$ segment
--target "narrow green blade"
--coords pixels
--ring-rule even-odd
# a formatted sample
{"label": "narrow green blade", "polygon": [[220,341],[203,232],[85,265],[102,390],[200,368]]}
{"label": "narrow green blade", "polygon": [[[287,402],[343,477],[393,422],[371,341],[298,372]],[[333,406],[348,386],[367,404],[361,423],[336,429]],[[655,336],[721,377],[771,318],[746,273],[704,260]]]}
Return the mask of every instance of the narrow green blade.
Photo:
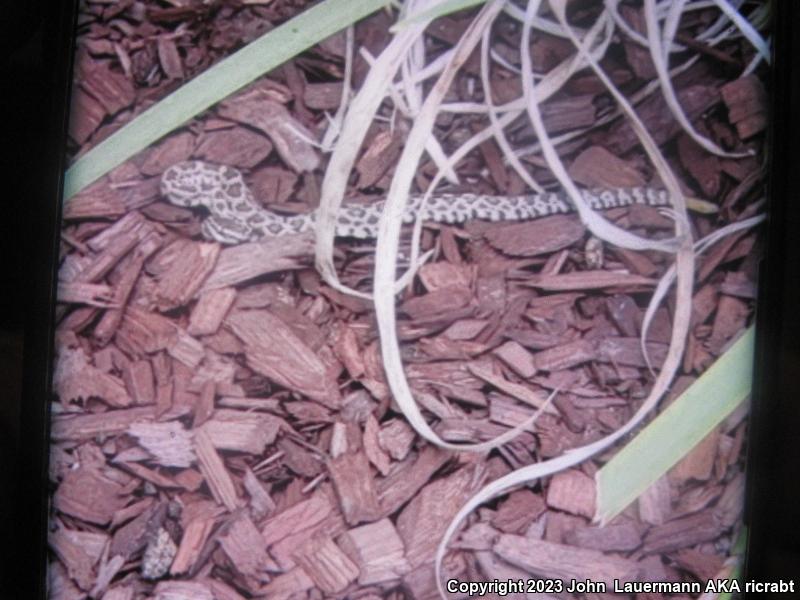
{"label": "narrow green blade", "polygon": [[199,75],[130,122],[76,161],[66,172],[64,186],[65,201],[87,186],[168,133],[262,75],[279,66],[297,54],[386,5],[386,0],[326,0],[262,36]]}
{"label": "narrow green blade", "polygon": [[730,414],[742,402],[750,395],[754,354],[754,328],[750,327],[700,378],[621,450],[596,474],[597,496],[596,520],[605,524],[623,510],[653,483],[673,466]]}

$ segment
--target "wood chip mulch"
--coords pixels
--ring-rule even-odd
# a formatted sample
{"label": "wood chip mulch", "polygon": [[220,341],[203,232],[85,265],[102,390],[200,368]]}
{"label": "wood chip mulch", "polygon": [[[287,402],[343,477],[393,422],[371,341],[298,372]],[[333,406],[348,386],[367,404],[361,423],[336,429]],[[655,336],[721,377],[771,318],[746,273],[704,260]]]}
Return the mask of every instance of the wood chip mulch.
{"label": "wood chip mulch", "polygon": [[[421,243],[436,255],[398,300],[399,331],[407,377],[429,423],[445,441],[473,443],[493,438],[529,417],[555,387],[563,391],[532,430],[486,456],[443,451],[423,441],[407,423],[388,392],[371,304],[329,288],[313,268],[310,235],[226,248],[200,237],[201,214],[168,204],[157,192],[160,173],[179,160],[197,158],[240,168],[262,203],[287,214],[314,209],[327,156],[285,132],[302,130],[318,140],[341,97],[344,37],[334,36],[171,135],[70,199],[64,210],[50,473],[52,482],[51,597],[70,599],[436,598],[433,555],[453,515],[482,485],[507,473],[602,438],[631,418],[654,381],[638,346],[644,312],[656,281],[670,265],[664,255],[605,247],[599,264],[586,250],[588,232],[575,215],[515,223],[470,222],[463,227],[430,224]],[[738,410],[606,528],[596,526],[594,474],[608,455],[504,495],[473,513],[444,562],[447,576],[476,581],[538,577],[704,582],[720,570],[741,523],[746,413]],[[203,69],[305,8],[306,1],[230,4],[87,0],[82,7],[71,130],[72,153],[78,156]],[[752,320],[760,243],[757,231],[746,230],[722,240],[699,258],[687,351],[670,399],[688,387]],[[757,75],[736,78],[753,55],[747,41],[722,43],[675,79],[678,96],[694,128],[730,151],[761,151],[765,126],[764,91]],[[719,214],[692,216],[696,239],[759,211],[762,188],[759,154],[738,159],[710,156],[680,129],[657,92],[636,108],[691,194],[717,202]],[[657,185],[629,126],[617,120],[559,148],[573,178],[585,186]],[[353,196],[366,202],[386,191],[409,124],[374,123],[353,176]],[[592,125],[611,105],[595,77],[581,71],[542,110],[551,133]],[[458,166],[464,190],[520,194],[525,185],[488,141]],[[654,77],[648,53],[622,38],[602,65],[628,94]],[[337,267],[345,285],[370,290],[374,243],[338,240]],[[652,208],[636,207],[607,213],[616,224],[642,235],[668,237],[672,223]],[[356,26],[356,44],[375,55],[389,42],[390,16],[381,11]],[[656,369],[667,352],[674,297],[657,310],[647,346]],[[470,22],[460,15],[436,20],[428,36],[431,57],[447,49]],[[533,45],[534,70],[544,73],[573,51],[565,41],[543,35]],[[436,128],[447,151],[474,132],[478,117],[448,116]],[[497,53],[513,62],[520,30],[505,16],[497,23]],[[475,99],[477,57],[454,84],[449,100]],[[515,78],[498,66],[493,72],[496,104],[520,95]],[[702,8],[681,21],[680,34],[691,38],[718,13]],[[538,157],[522,158],[540,183],[554,182]],[[508,134],[521,147],[534,138],[524,118]],[[436,168],[423,161],[416,182],[423,190]],[[361,56],[354,62],[357,86],[369,67]],[[625,18],[637,27],[642,15],[626,6]]]}

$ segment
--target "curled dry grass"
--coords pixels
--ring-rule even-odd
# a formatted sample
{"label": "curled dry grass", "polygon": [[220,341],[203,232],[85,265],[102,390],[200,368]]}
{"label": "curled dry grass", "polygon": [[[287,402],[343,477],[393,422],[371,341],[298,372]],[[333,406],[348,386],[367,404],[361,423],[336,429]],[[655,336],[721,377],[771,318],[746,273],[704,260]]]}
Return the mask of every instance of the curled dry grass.
{"label": "curled dry grass", "polygon": [[[431,194],[442,180],[457,181],[456,164],[481,142],[494,138],[507,161],[532,190],[542,191],[519,158],[526,154],[539,154],[575,203],[581,218],[593,235],[611,244],[635,250],[654,250],[669,254],[674,260],[656,288],[645,315],[642,349],[654,312],[674,284],[676,298],[669,352],[647,398],[629,421],[609,436],[549,460],[520,469],[486,485],[455,516],[439,545],[436,558],[437,581],[448,542],[471,511],[498,495],[587,460],[632,431],[651,413],[670,386],[681,361],[690,320],[696,255],[727,235],[761,222],[761,216],[734,223],[697,242],[692,238],[686,206],[705,206],[685,196],[664,157],[632,107],[660,88],[675,119],[692,138],[710,153],[731,156],[692,128],[678,101],[671,80],[698,60],[692,53],[680,64],[670,67],[670,55],[687,50],[673,40],[682,13],[712,6],[720,8],[719,18],[697,37],[711,47],[735,36],[744,36],[758,52],[743,74],[770,59],[769,44],[757,30],[767,22],[766,4],[745,17],[737,11],[743,1],[707,0],[668,2],[644,1],[646,36],[633,31],[618,14],[618,0],[605,0],[605,9],[588,29],[578,29],[567,23],[564,0],[549,0],[554,18],[539,15],[540,0],[529,0],[524,8],[499,0],[490,0],[483,5],[456,46],[433,61],[427,62],[422,35],[434,17],[481,3],[474,0],[408,0],[402,4],[392,40],[378,57],[365,56],[372,68],[360,90],[351,96],[348,86],[354,39],[349,31],[344,101],[333,118],[320,147],[332,150],[322,184],[315,257],[317,267],[328,284],[345,293],[366,296],[340,283],[333,261],[335,217],[342,202],[349,177],[369,127],[387,98],[413,124],[391,183],[377,238],[373,295],[386,377],[395,399],[415,431],[431,443],[450,449],[483,452],[505,443],[532,424],[538,413],[511,431],[485,443],[471,445],[453,444],[442,440],[426,422],[405,378],[396,331],[395,297],[429,255],[419,256],[421,222],[415,225],[410,269],[395,281],[402,213],[421,157],[426,152],[439,170],[426,193]],[[179,89],[78,160],[67,172],[65,198],[70,196],[210,106],[312,45],[383,6],[383,0],[328,0],[257,40]],[[584,203],[559,156],[558,146],[618,117],[627,119],[672,198],[673,238],[658,240],[644,238],[615,226]],[[579,70],[590,68],[615,100],[617,107],[592,126],[553,137],[545,129],[539,108]],[[505,64],[490,48],[492,23],[504,12],[521,23],[522,30],[519,71],[523,96],[499,106],[491,102],[490,75],[493,62]],[[657,78],[630,98],[624,97],[599,66],[613,35],[622,35],[648,48],[656,68]],[[612,466],[597,473],[598,520],[607,522],[632,500],[629,490],[643,490],[654,473],[638,474]],[[488,124],[448,156],[432,134],[438,114],[445,112],[486,114]],[[479,46],[484,103],[444,103],[445,93],[472,51]],[[533,73],[528,46],[539,31],[571,40],[576,52],[547,73]],[[659,439],[659,427],[707,430],[730,412],[730,402],[721,401],[719,410],[699,416],[690,410],[650,424],[649,435]],[[704,389],[721,390],[714,378],[727,378],[733,369],[749,370],[746,351],[740,351],[702,378]],[[513,148],[504,130],[521,116],[528,118],[538,140],[529,148]],[[655,457],[664,471],[696,444],[696,436],[683,436],[687,441],[670,449],[670,456]],[[641,440],[620,453],[620,461],[642,446]],[[436,78],[427,95],[423,97],[423,83]],[[648,443],[648,456],[658,450]],[[739,386],[749,390],[749,379]]]}

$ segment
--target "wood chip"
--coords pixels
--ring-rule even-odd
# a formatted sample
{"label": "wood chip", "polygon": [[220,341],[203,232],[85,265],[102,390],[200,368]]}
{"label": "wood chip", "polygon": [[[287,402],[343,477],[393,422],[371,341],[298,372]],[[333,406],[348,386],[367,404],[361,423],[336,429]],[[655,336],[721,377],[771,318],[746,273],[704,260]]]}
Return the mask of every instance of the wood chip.
{"label": "wood chip", "polygon": [[192,439],[190,432],[186,430],[180,422],[176,421],[160,423],[134,423],[128,429],[128,433],[137,438],[139,444],[154,456],[156,461],[163,466],[180,467],[190,467],[196,460],[192,446]]}
{"label": "wood chip", "polygon": [[535,256],[553,252],[570,246],[583,238],[585,228],[581,221],[573,215],[557,215],[508,225],[492,227],[483,235],[492,246],[505,253],[512,256]]}
{"label": "wood chip", "polygon": [[678,549],[690,547],[700,543],[712,540],[718,537],[721,532],[721,525],[713,511],[707,510],[682,518],[672,520],[652,528],[646,535],[642,551],[648,554],[670,552]]}
{"label": "wood chip", "polygon": [[492,519],[492,525],[500,531],[508,533],[521,533],[546,510],[546,505],[541,495],[535,494],[527,489],[522,489],[513,492],[502,502]]}
{"label": "wood chip", "polygon": [[655,285],[655,280],[635,275],[605,271],[582,271],[562,274],[542,274],[533,277],[525,284],[548,291],[569,291],[622,286],[645,286],[649,287]]}
{"label": "wood chip", "polygon": [[194,152],[194,156],[216,164],[223,164],[238,168],[251,169],[268,157],[272,151],[273,147],[269,140],[264,136],[244,127],[237,126],[229,129],[206,132],[200,139]]}
{"label": "wood chip", "polygon": [[338,497],[343,515],[347,523],[351,525],[357,525],[365,521],[373,521],[380,517],[380,506],[366,455],[362,451],[343,455],[328,462],[328,469]]}
{"label": "wood chip", "polygon": [[216,243],[198,243],[181,241],[166,248],[163,252],[171,252],[168,267],[157,276],[158,283],[154,293],[160,311],[167,311],[185,305],[201,287],[205,279],[214,268],[220,252],[220,245]]}
{"label": "wood chip", "polygon": [[260,413],[248,413],[236,410],[224,409],[217,409],[212,417],[200,427],[205,433],[215,448],[236,451],[254,455],[261,455],[267,445],[274,443],[278,432],[281,426],[281,421],[271,415]]}
{"label": "wood chip", "polygon": [[343,591],[347,586],[357,578],[359,574],[358,568],[336,544],[330,537],[316,537],[309,540],[298,549],[295,555],[297,562],[319,588],[328,595]]}
{"label": "wood chip", "polygon": [[216,519],[212,516],[197,516],[191,520],[185,525],[182,538],[176,554],[170,568],[170,574],[174,576],[193,570],[211,534],[212,530],[216,523]]}
{"label": "wood chip", "polygon": [[604,527],[581,527],[565,533],[564,541],[570,545],[602,551],[631,552],[637,549],[642,543],[640,528],[631,522],[608,525]]}
{"label": "wood chip", "polygon": [[244,344],[248,365],[259,373],[272,379],[282,386],[307,396],[330,408],[338,408],[341,398],[336,381],[318,355],[305,344],[288,325],[268,311],[262,310],[236,311],[228,315],[224,322]]}
{"label": "wood chip", "polygon": [[201,294],[197,303],[191,313],[187,333],[193,336],[211,335],[217,331],[236,297],[236,290],[232,288],[220,288]]}
{"label": "wood chip", "polygon": [[540,577],[551,577],[568,581],[575,579],[580,581],[587,580],[603,582],[608,586],[613,588],[614,580],[625,581],[639,581],[644,573],[642,567],[635,561],[606,555],[602,552],[528,538],[510,534],[502,534],[493,547],[493,551],[504,560],[530,573]]}
{"label": "wood chip", "polygon": [[278,153],[286,164],[297,172],[313,171],[319,164],[319,156],[311,143],[316,137],[282,105],[271,99],[268,93],[257,88],[238,95],[222,103],[217,110],[220,116],[257,128],[267,134],[273,142]]}
{"label": "wood chip", "polygon": [[547,502],[549,506],[577,515],[593,519],[595,510],[595,481],[579,470],[571,469],[554,475],[547,490]]}
{"label": "wood chip", "polygon": [[766,128],[768,121],[766,106],[767,102],[767,96],[763,85],[755,75],[749,75],[726,84],[719,89],[723,99],[728,108],[730,121],[735,124],[740,138],[745,140],[762,131]]}
{"label": "wood chip", "polygon": [[433,560],[438,544],[448,524],[474,490],[474,474],[470,468],[462,468],[449,476],[432,482],[425,486],[402,511],[397,520],[397,531],[403,541],[406,551],[406,558],[412,570],[429,563]]}
{"label": "wood chip", "polygon": [[126,502],[123,492],[123,488],[120,484],[104,475],[95,468],[83,467],[73,471],[68,472],[58,487],[54,496],[54,506],[56,510],[94,524],[103,525],[109,523],[116,512],[124,507]]}
{"label": "wood chip", "polygon": [[594,145],[589,147],[580,153],[569,166],[568,173],[575,181],[589,188],[618,188],[645,186],[646,182],[641,173],[627,161],[619,158],[601,146]]}
{"label": "wood chip", "polygon": [[265,544],[261,534],[249,518],[243,514],[239,514],[228,527],[226,532],[218,538],[220,545],[231,561],[235,569],[241,574],[249,577],[260,578],[266,576],[265,571],[270,561],[265,549]]}
{"label": "wood chip", "polygon": [[201,428],[194,433],[194,447],[201,471],[216,501],[224,506],[230,511],[234,511],[238,506],[238,500],[235,487],[230,475],[226,469],[214,446],[211,438],[207,432]]}
{"label": "wood chip", "polygon": [[469,371],[504,392],[525,403],[538,408],[544,408],[544,413],[558,414],[556,409],[546,403],[546,398],[534,392],[525,386],[511,382],[493,373],[485,367],[476,365],[469,365]]}
{"label": "wood chip", "polygon": [[398,579],[410,571],[410,566],[405,558],[403,543],[391,521],[387,519],[382,519],[373,523],[350,529],[337,539],[339,545],[357,565],[359,571],[358,582],[362,586],[393,581]]}

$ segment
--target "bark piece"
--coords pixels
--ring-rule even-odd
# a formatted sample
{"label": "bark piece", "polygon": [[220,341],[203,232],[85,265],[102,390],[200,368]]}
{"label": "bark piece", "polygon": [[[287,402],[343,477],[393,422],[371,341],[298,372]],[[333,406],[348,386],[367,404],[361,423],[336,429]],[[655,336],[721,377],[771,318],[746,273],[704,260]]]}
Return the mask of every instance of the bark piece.
{"label": "bark piece", "polygon": [[244,576],[258,578],[263,577],[270,560],[266,552],[263,538],[258,530],[249,518],[241,513],[230,525],[226,533],[219,538],[220,545],[231,560],[236,570]]}
{"label": "bark piece", "polygon": [[117,408],[124,408],[132,404],[133,400],[128,394],[123,384],[117,377],[103,372],[90,364],[87,356],[81,348],[62,348],[59,353],[54,375],[54,386],[62,403],[66,405],[77,400],[93,398],[100,398],[110,406]]}
{"label": "bark piece", "polygon": [[494,349],[493,353],[497,356],[516,373],[524,378],[529,378],[536,374],[537,369],[535,357],[519,343],[512,340]]}
{"label": "bark piece", "polygon": [[640,172],[628,162],[616,156],[601,146],[594,145],[587,148],[578,155],[569,167],[568,173],[574,180],[590,188],[615,188],[636,187],[646,185],[646,181]]}
{"label": "bark piece", "polygon": [[538,408],[543,408],[544,413],[557,414],[556,409],[546,403],[546,398],[534,392],[526,386],[509,381],[502,377],[496,375],[482,365],[469,365],[468,368],[472,373],[504,392],[525,403]]}
{"label": "bark piece", "polygon": [[614,580],[627,581],[636,581],[642,578],[643,569],[637,562],[606,555],[601,552],[508,534],[503,534],[493,546],[494,553],[510,563],[540,577],[551,577],[569,581],[570,579],[600,581],[613,588]]}
{"label": "bark piece", "polygon": [[579,271],[570,273],[556,274],[542,274],[532,277],[528,285],[548,291],[569,291],[629,286],[635,287],[642,286],[651,286],[656,283],[653,279],[630,274],[605,271]]}
{"label": "bark piece", "polygon": [[721,524],[711,509],[681,518],[672,520],[654,527],[647,533],[642,550],[645,554],[663,553],[685,548],[716,539],[722,532]]}
{"label": "bark piece", "polygon": [[256,87],[222,103],[218,109],[219,115],[261,130],[269,136],[282,160],[298,173],[314,171],[319,164],[319,157],[311,142],[316,137],[282,105],[271,99],[268,93]]}
{"label": "bark piece", "polygon": [[132,84],[124,75],[110,69],[102,63],[92,62],[88,68],[82,68],[80,72],[80,87],[90,94],[101,103],[108,114],[113,114],[130,105],[135,100],[135,94]]}
{"label": "bark piece", "polygon": [[373,521],[380,517],[380,506],[374,484],[367,457],[362,451],[343,455],[328,462],[328,467],[340,504],[346,522],[351,525],[356,525],[365,521]]}
{"label": "bark piece", "polygon": [[103,106],[89,94],[79,88],[74,90],[70,104],[69,135],[77,144],[81,145],[85,143],[92,135],[106,116],[106,112]]}
{"label": "bark piece", "polygon": [[51,436],[54,441],[73,440],[84,440],[99,436],[106,436],[125,432],[132,423],[152,421],[155,416],[154,408],[149,406],[110,411],[94,414],[87,414],[64,416],[56,416],[53,420],[53,425],[51,429]]}
{"label": "bark piece", "polygon": [[380,427],[374,416],[370,413],[364,426],[363,439],[364,449],[365,453],[369,460],[383,476],[388,474],[391,464],[390,458],[382,449],[379,442],[379,435]]}
{"label": "bark piece", "polygon": [[570,469],[554,475],[547,490],[547,502],[549,506],[577,515],[593,519],[595,511],[595,484],[593,480],[582,472],[574,469]]}
{"label": "bark piece", "polygon": [[[637,106],[637,114],[646,128],[651,133],[656,144],[661,146],[683,130],[674,118],[662,95],[658,93],[652,95]],[[720,95],[716,82],[710,81],[706,83],[688,86],[677,91],[678,101],[689,121],[693,121],[720,100]],[[622,122],[613,127],[605,139],[603,145],[616,155],[624,155],[640,143],[638,137],[628,122]]]}
{"label": "bark piece", "polygon": [[124,373],[124,379],[128,390],[135,403],[139,405],[153,404],[155,401],[155,390],[151,363],[147,360],[138,360],[130,363]]}
{"label": "bark piece", "polygon": [[314,537],[301,546],[294,555],[298,563],[320,589],[327,594],[334,594],[342,591],[359,576],[358,568],[336,544],[330,537]]}
{"label": "bark piece", "polygon": [[499,530],[506,533],[523,533],[531,523],[539,517],[547,508],[541,495],[534,493],[528,489],[522,489],[511,493],[502,503],[492,519],[492,525]]}
{"label": "bark piece", "polygon": [[108,536],[103,534],[84,532],[60,527],[48,535],[49,545],[65,566],[68,574],[82,589],[89,590],[95,582],[94,566],[98,563],[104,547],[108,540]]}
{"label": "bark piece", "polygon": [[449,522],[463,505],[473,490],[474,473],[468,468],[462,468],[449,476],[432,482],[425,486],[402,511],[397,520],[397,530],[405,546],[407,560],[410,566],[415,569],[432,561],[439,543]]}
{"label": "bark piece", "polygon": [[168,267],[157,276],[158,283],[154,292],[158,307],[162,312],[186,305],[200,288],[205,280],[214,268],[220,252],[220,245],[216,243],[194,242],[186,242],[182,240],[161,252],[170,252]]}
{"label": "bark piece", "polygon": [[68,472],[57,489],[54,498],[54,506],[59,511],[98,525],[104,525],[110,522],[115,513],[125,505],[124,490],[123,486],[103,474],[95,468],[83,467],[77,470]]}
{"label": "bark piece", "polygon": [[314,587],[315,583],[302,568],[296,567],[276,577],[262,589],[268,598],[276,600],[287,600],[298,594],[304,593]]}
{"label": "bark piece", "polygon": [[644,522],[654,525],[660,525],[666,521],[671,513],[671,487],[667,476],[662,476],[647,488],[638,498],[638,506],[640,519]]}
{"label": "bark piece", "polygon": [[213,593],[205,584],[199,582],[187,581],[161,581],[156,586],[153,592],[153,600],[215,600]]}
{"label": "bark piece", "polygon": [[274,443],[282,422],[277,418],[271,415],[260,413],[248,413],[238,410],[220,409],[215,411],[214,416],[200,427],[207,435],[215,448],[236,451],[254,455],[259,455],[263,453],[266,446]]}
{"label": "bark piece", "polygon": [[595,359],[597,354],[592,342],[581,339],[573,342],[562,345],[538,352],[534,357],[534,364],[536,369],[550,372],[564,370]]}
{"label": "bark piece", "polygon": [[292,533],[310,528],[324,521],[332,512],[333,508],[330,501],[324,496],[320,494],[316,494],[276,514],[266,521],[262,527],[261,532],[266,544],[270,546],[286,538]]}
{"label": "bark piece", "polygon": [[186,160],[190,157],[195,144],[195,138],[193,134],[188,132],[185,132],[170,136],[149,151],[146,158],[140,167],[140,170],[147,175],[156,176],[160,176],[166,169],[172,165]]}
{"label": "bark piece", "polygon": [[717,454],[719,439],[719,430],[715,429],[704,438],[669,471],[669,479],[679,485],[690,480],[707,481],[711,476]]}
{"label": "bark piece", "polygon": [[387,172],[391,166],[395,164],[402,148],[403,140],[403,135],[396,131],[382,130],[375,135],[356,164],[356,168],[358,175],[358,187],[362,189],[367,188],[378,183]]}
{"label": "bark piece", "polygon": [[216,501],[224,506],[230,511],[234,511],[238,506],[238,499],[233,482],[222,460],[219,456],[208,433],[202,429],[195,432],[194,439],[194,449],[197,456],[201,471]]}
{"label": "bark piece", "polygon": [[170,569],[170,574],[174,576],[194,570],[197,562],[211,534],[213,528],[216,522],[216,518],[212,516],[201,516],[199,515],[188,522],[184,527],[183,535]]}
{"label": "bark piece", "polygon": [[396,580],[409,572],[410,566],[405,558],[404,547],[403,543],[391,521],[385,518],[375,522],[348,530],[338,538],[339,545],[357,565],[359,572],[358,581],[360,585],[364,586]]}
{"label": "bark piece", "polygon": [[415,438],[415,433],[405,422],[399,419],[393,419],[382,425],[378,435],[378,439],[381,447],[395,460],[404,460],[408,454]]}
{"label": "bark piece", "polygon": [[248,365],[259,373],[272,379],[282,386],[305,395],[330,408],[338,408],[341,398],[337,383],[326,366],[320,359],[295,333],[289,326],[270,312],[263,310],[250,310],[230,313],[224,322],[244,344]]}
{"label": "bark piece", "polygon": [[269,140],[264,136],[243,127],[235,127],[230,129],[211,131],[203,134],[193,155],[213,163],[229,165],[238,168],[251,169],[268,157],[272,151],[273,147]]}
{"label": "bark piece", "polygon": [[250,469],[246,468],[243,480],[243,484],[250,498],[250,507],[253,518],[259,521],[264,517],[274,512],[276,508],[275,504],[266,488]]}
{"label": "bark piece", "polygon": [[202,293],[191,313],[187,333],[193,336],[211,335],[218,330],[236,297],[236,290],[232,288],[222,288]]}
{"label": "bark piece", "polygon": [[182,62],[176,43],[171,37],[160,35],[157,40],[157,50],[159,61],[164,72],[170,80],[175,79],[184,79],[184,72]]}
{"label": "bark piece", "polygon": [[340,82],[325,82],[323,83],[309,83],[304,86],[304,93],[303,97],[304,103],[308,108],[319,110],[336,110],[339,106],[341,102],[343,84]]}
{"label": "bark piece", "polygon": [[63,218],[67,220],[78,219],[105,218],[118,218],[126,214],[127,208],[119,190],[112,188],[107,179],[102,179],[84,188],[74,196],[64,205]]}
{"label": "bark piece", "polygon": [[624,523],[602,527],[581,527],[565,533],[564,540],[567,544],[607,552],[611,551],[622,552],[630,552],[635,550],[642,544],[642,538],[638,527],[633,522],[624,522]]}
{"label": "bark piece", "polygon": [[156,423],[134,423],[128,429],[128,433],[138,439],[139,444],[155,457],[156,461],[163,466],[180,467],[188,467],[195,463],[196,458],[192,446],[192,440],[190,432],[186,430],[180,422],[175,421]]}
{"label": "bark piece", "polygon": [[727,83],[719,89],[723,99],[728,108],[730,121],[735,124],[739,137],[745,140],[764,130],[768,124],[766,107],[767,103],[767,96],[762,83],[756,75],[749,75]]}
{"label": "bark piece", "polygon": [[495,227],[487,230],[484,236],[493,247],[511,256],[535,256],[551,253],[570,246],[583,238],[585,227],[574,215],[557,215],[548,217]]}

